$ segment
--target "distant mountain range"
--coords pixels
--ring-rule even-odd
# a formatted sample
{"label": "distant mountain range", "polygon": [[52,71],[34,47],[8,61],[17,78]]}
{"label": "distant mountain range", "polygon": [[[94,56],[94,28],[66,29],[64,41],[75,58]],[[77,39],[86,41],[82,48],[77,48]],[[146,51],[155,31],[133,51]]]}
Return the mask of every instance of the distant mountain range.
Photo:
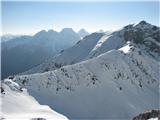
{"label": "distant mountain range", "polygon": [[[70,119],[132,119],[140,113],[146,110],[155,109],[159,109],[159,80],[159,73],[160,29],[158,26],[151,25],[145,21],[142,21],[137,24],[128,25],[119,30],[112,32],[97,32],[86,36],[71,47],[64,50],[37,66],[29,70],[18,75],[8,77],[2,81],[2,87],[5,93],[5,85],[12,89],[15,93],[22,94],[27,90],[29,94],[35,98],[40,104],[47,105],[58,112],[66,116]],[[11,92],[7,92],[3,96],[2,100]]]}
{"label": "distant mountain range", "polygon": [[41,63],[46,59],[47,59],[52,56],[53,56],[62,50],[70,47],[73,45],[83,37],[88,34],[84,29],[80,31],[84,32],[83,33],[81,36],[80,34],[75,32],[70,28],[64,28],[61,32],[57,32],[52,30],[47,31],[43,30],[37,33],[33,36],[24,35],[22,36],[18,36],[8,35],[2,36],[2,40],[1,44],[2,50],[2,78],[4,78],[8,76],[9,75],[15,74],[26,71],[26,70],[30,69],[35,66]]}
{"label": "distant mountain range", "polygon": [[89,34],[85,29],[82,29],[78,31],[78,35],[82,38],[86,36],[86,35],[90,35]]}
{"label": "distant mountain range", "polygon": [[2,35],[1,38],[1,42],[5,42],[13,39],[17,37],[20,37],[22,35],[17,35],[5,34],[7,35]]}

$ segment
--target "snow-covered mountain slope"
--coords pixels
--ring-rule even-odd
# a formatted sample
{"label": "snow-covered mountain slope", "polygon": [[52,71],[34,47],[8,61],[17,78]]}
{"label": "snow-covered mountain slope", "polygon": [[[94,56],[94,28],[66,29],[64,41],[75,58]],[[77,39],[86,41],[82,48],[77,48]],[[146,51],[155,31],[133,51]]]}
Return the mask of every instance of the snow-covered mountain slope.
{"label": "snow-covered mountain slope", "polygon": [[39,65],[21,74],[28,74],[44,72],[51,70],[54,70],[61,67],[61,66],[73,64],[82,61],[96,57],[101,54],[115,49],[115,50],[119,49],[124,46],[127,42],[128,41],[130,41],[136,44],[143,50],[147,52],[157,59],[158,59],[159,54],[158,53],[160,46],[159,40],[160,36],[160,28],[145,22],[146,21],[141,21],[140,23],[133,25],[128,25],[124,27],[124,28],[114,32],[98,33],[94,33],[88,36],[84,37],[84,39],[80,41],[72,47],[63,51],[59,54]]}
{"label": "snow-covered mountain slope", "polygon": [[67,118],[54,111],[49,107],[45,105],[41,105],[31,96],[30,96],[26,90],[27,89],[22,89],[18,84],[6,78],[5,83],[2,83],[1,90],[1,110],[2,108],[1,115],[1,119],[8,120],[39,120],[40,118],[44,120],[66,120]]}
{"label": "snow-covered mountain slope", "polygon": [[145,51],[140,48],[133,42],[127,44],[123,47],[117,50],[112,50],[100,55],[100,56],[91,59],[72,65],[65,66],[53,71],[46,72],[29,75],[15,76],[12,80],[16,82],[21,86],[27,88],[29,94],[35,97],[37,101],[41,104],[46,104],[58,112],[59,112],[72,119],[130,119],[142,112],[148,109],[154,109],[159,108],[158,103],[159,105],[159,71],[158,73],[159,67],[158,60],[154,58],[149,54]]}
{"label": "snow-covered mountain slope", "polygon": [[123,36],[123,30],[119,31],[117,31],[109,33],[108,31],[101,39],[100,39],[92,50],[87,57],[88,58],[92,58],[97,56],[110,50],[117,49],[118,49],[123,46],[126,42],[122,36]]}
{"label": "snow-covered mountain slope", "polygon": [[45,62],[21,74],[29,74],[34,73],[43,72],[56,69],[62,66],[71,64],[79,62],[85,59],[93,48],[94,48],[95,44],[97,44],[98,40],[103,36],[103,33],[94,33],[90,35],[85,37],[81,40],[77,42],[74,46],[65,50],[63,50],[57,55],[51,59],[46,60]]}

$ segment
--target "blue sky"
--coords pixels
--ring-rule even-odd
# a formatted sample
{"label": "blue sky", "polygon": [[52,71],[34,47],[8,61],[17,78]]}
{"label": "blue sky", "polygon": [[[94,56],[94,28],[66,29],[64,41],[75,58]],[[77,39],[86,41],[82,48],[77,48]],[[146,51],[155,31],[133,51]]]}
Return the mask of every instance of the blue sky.
{"label": "blue sky", "polygon": [[106,30],[113,30],[118,29],[128,24],[132,23],[136,23],[142,20],[145,20],[155,25],[159,24],[158,18],[159,12],[158,7],[158,2],[154,1],[154,2],[117,2],[65,2],[20,2],[13,2],[2,2],[2,31],[4,35],[9,33],[14,34],[33,34],[43,29],[53,29],[59,31],[63,28],[70,27],[77,31],[82,28],[84,28],[90,32],[93,32],[101,29]]}

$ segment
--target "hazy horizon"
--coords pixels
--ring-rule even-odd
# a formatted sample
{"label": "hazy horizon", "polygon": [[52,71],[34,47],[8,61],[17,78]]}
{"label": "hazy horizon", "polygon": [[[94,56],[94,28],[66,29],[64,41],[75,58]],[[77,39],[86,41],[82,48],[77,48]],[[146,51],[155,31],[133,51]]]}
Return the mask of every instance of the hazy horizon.
{"label": "hazy horizon", "polygon": [[87,31],[91,33],[97,31],[101,29],[105,31],[110,30],[115,30],[120,28],[128,24],[132,24],[140,22],[142,19],[154,25],[159,26],[158,15],[159,10],[158,1],[152,1],[154,2],[148,1],[142,2],[135,1],[129,2],[125,1],[117,2],[64,2],[44,2],[46,1],[34,2],[6,1],[2,1],[2,34],[19,34],[17,35],[26,34],[34,34],[42,30],[48,30],[52,29],[56,31],[60,31],[64,28],[71,28],[76,32],[83,28]]}

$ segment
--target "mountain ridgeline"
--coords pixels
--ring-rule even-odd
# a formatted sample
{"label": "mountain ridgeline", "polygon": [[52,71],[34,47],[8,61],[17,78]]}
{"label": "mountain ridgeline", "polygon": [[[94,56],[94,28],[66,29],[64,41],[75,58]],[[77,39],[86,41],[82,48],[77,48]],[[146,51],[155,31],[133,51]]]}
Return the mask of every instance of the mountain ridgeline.
{"label": "mountain ridgeline", "polygon": [[128,120],[133,118],[144,111],[152,109],[159,109],[160,100],[159,99],[159,68],[160,28],[143,21],[139,22],[141,23],[126,26],[119,30],[112,32],[99,32],[90,34],[79,41],[73,46],[62,51],[58,54],[52,57],[41,64],[29,70],[18,75],[12,76],[6,79],[4,79],[2,85],[7,85],[19,94],[23,94],[25,90],[39,102],[40,104],[47,105],[58,112],[66,116],[70,119],[126,119]]}
{"label": "mountain ridgeline", "polygon": [[160,43],[159,44],[160,32],[160,28],[158,27],[145,22],[146,21],[142,21],[138,24],[132,25],[128,25],[118,31],[102,33],[92,33],[92,34],[85,37],[81,40],[77,42],[74,46],[67,49],[63,51],[59,54],[47,60],[41,64],[21,74],[30,74],[40,72],[44,72],[52,70],[54,70],[65,65],[68,65],[80,62],[85,60],[90,59],[114,49],[119,49],[124,46],[127,42],[131,42],[134,47],[137,47],[149,54],[156,59],[159,59],[159,53],[160,47],[159,49]]}

